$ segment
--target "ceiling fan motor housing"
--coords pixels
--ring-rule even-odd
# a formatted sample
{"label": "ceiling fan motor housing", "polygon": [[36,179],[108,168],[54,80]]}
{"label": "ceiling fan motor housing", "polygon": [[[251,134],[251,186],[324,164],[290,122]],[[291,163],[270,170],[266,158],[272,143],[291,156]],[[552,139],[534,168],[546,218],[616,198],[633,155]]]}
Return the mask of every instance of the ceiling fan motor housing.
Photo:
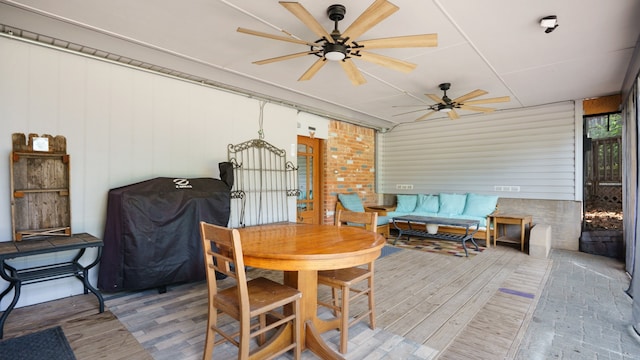
{"label": "ceiling fan motor housing", "polygon": [[328,7],[327,14],[330,20],[334,21],[335,26],[331,36],[334,42],[325,41],[323,48],[323,54],[326,60],[339,61],[345,59],[349,53],[349,46],[345,45],[345,41],[341,37],[340,31],[338,29],[338,22],[344,19],[346,12],[345,6],[339,4],[335,4]]}
{"label": "ceiling fan motor housing", "polygon": [[446,91],[450,89],[451,84],[449,83],[441,83],[439,86],[440,89],[444,91]]}
{"label": "ceiling fan motor housing", "polygon": [[439,85],[439,87],[444,93],[442,97],[442,99],[445,103],[446,104],[441,104],[442,106],[443,107],[438,110],[440,111],[443,109],[452,109],[456,104],[452,104],[452,100],[447,96],[446,91],[450,89],[451,84],[449,83],[443,83]]}
{"label": "ceiling fan motor housing", "polygon": [[343,20],[346,13],[346,9],[345,6],[339,4],[335,4],[328,7],[327,12],[329,19],[335,22]]}

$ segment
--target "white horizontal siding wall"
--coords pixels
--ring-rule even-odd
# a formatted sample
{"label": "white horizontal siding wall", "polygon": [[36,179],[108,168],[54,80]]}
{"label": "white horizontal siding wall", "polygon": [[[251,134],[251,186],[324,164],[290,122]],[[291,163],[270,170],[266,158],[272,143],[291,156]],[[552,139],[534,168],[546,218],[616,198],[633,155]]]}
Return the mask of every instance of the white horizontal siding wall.
{"label": "white horizontal siding wall", "polygon": [[[63,135],[67,140],[67,149],[70,156],[72,229],[74,233],[87,232],[102,238],[106,217],[107,196],[109,189],[157,177],[219,177],[218,162],[227,161],[227,146],[258,138],[260,107],[258,100],[120,65],[20,41],[0,37],[0,152],[0,241],[11,241],[11,230],[9,161],[12,133]],[[278,148],[295,149],[298,118],[298,110],[274,104],[264,106],[263,126],[265,139]],[[74,278],[24,286],[18,306],[22,306],[82,293],[82,284]],[[64,253],[17,260],[11,263],[19,268],[35,266],[70,258],[73,254]],[[0,302],[0,310],[5,309],[13,298],[11,293]],[[295,198],[291,198],[289,219],[295,219]],[[289,154],[289,160],[295,161],[295,153]],[[6,286],[4,280],[0,280],[0,290]],[[96,272],[92,271],[93,284]],[[88,255],[95,256],[95,250]]]}
{"label": "white horizontal siding wall", "polygon": [[401,125],[379,137],[378,192],[387,194],[408,193],[437,193],[442,192],[495,194],[501,197],[561,200],[574,200],[582,196],[577,194],[576,173],[582,167],[576,165],[576,144],[576,134],[581,133],[581,127],[577,132],[574,102],[564,102],[545,106],[464,117],[457,120],[437,119]]}

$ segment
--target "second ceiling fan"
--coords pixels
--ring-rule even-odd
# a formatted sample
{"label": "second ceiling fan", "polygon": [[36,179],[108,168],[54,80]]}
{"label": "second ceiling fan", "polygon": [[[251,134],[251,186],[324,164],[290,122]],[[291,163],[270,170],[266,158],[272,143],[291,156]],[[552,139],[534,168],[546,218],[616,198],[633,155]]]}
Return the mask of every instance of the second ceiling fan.
{"label": "second ceiling fan", "polygon": [[[495,110],[494,108],[480,107],[475,105],[505,102],[509,102],[511,97],[507,96],[473,100],[471,99],[488,94],[486,91],[478,89],[456,98],[452,100],[447,95],[447,90],[451,88],[451,83],[443,83],[438,86],[443,92],[442,98],[434,94],[424,94],[436,103],[436,104],[427,107],[428,112],[414,121],[419,121],[423,120],[437,112],[445,112],[450,119],[458,119],[459,116],[455,109],[459,109],[478,112],[491,112]],[[403,115],[421,111],[425,111],[425,109],[421,109],[403,113],[397,115]]]}
{"label": "second ceiling fan", "polygon": [[361,35],[398,10],[397,6],[385,0],[376,0],[342,33],[338,28],[338,22],[343,19],[347,9],[342,5],[337,4],[329,6],[327,13],[330,20],[334,21],[334,29],[330,34],[299,2],[279,2],[320,38],[315,41],[308,41],[299,39],[283,30],[287,36],[276,35],[238,27],[237,32],[278,40],[309,46],[309,51],[290,54],[253,62],[260,65],[311,55],[319,57],[298,80],[310,80],[328,61],[338,61],[353,85],[365,84],[366,80],[352,59],[359,59],[407,73],[415,68],[416,64],[390,57],[369,52],[364,50],[388,48],[430,47],[437,46],[437,34],[412,35],[365,40],[357,40]]}

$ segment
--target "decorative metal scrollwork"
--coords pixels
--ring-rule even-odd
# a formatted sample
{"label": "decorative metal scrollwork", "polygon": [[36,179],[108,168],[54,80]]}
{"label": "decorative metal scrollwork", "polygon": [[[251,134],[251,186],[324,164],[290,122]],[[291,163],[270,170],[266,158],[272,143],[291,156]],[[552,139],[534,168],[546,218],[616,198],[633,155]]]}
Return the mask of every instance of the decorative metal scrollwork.
{"label": "decorative metal scrollwork", "polygon": [[286,156],[286,152],[284,149],[280,149],[265,141],[261,139],[253,139],[242,143],[234,145],[229,143],[228,148],[228,152],[233,153],[244,151],[252,148],[263,148],[279,156],[284,157]]}
{"label": "decorative metal scrollwork", "polygon": [[230,223],[231,227],[289,221],[289,197],[299,197],[300,191],[297,187],[297,166],[292,162],[286,160],[286,152],[261,139],[252,139],[236,145],[228,144],[228,161],[232,163],[235,182],[231,194],[235,207]]}

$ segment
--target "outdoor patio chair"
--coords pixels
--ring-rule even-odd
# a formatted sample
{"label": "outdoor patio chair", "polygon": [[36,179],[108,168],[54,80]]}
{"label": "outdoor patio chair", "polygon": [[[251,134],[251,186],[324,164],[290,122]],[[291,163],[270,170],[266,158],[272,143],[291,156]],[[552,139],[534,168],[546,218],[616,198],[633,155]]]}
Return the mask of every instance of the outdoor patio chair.
{"label": "outdoor patio chair", "polygon": [[[300,359],[301,349],[298,335],[300,326],[299,314],[301,294],[298,290],[261,277],[247,281],[240,236],[238,230],[201,222],[200,227],[205,260],[208,295],[208,320],[203,360],[211,360],[214,346],[228,341],[238,347],[238,359],[247,359],[259,349],[270,344],[266,339],[267,332],[282,326],[291,326],[291,342],[283,345],[269,354],[274,357],[290,350],[294,350],[294,359]],[[220,290],[216,277],[217,272],[235,280],[235,285]],[[225,322],[218,326],[218,313],[224,313],[237,321],[237,326],[231,326]],[[293,311],[286,311],[283,307],[291,308]],[[216,340],[216,334],[221,335],[220,339]],[[256,337],[257,343],[251,341]]]}
{"label": "outdoor patio chair", "polygon": [[[342,269],[321,271],[318,272],[318,284],[332,287],[332,304],[318,300],[319,305],[331,308],[336,316],[340,316],[340,343],[339,350],[342,354],[347,352],[348,334],[349,327],[363,319],[369,318],[370,328],[375,329],[374,288],[374,261],[363,267],[354,267]],[[335,226],[360,226],[369,231],[375,232],[378,214],[374,212],[356,212],[344,210],[338,210],[335,219]],[[368,309],[356,315],[350,320],[349,314],[350,304],[362,296],[368,296]],[[366,283],[363,288],[361,283]],[[337,295],[340,290],[340,296]]]}

